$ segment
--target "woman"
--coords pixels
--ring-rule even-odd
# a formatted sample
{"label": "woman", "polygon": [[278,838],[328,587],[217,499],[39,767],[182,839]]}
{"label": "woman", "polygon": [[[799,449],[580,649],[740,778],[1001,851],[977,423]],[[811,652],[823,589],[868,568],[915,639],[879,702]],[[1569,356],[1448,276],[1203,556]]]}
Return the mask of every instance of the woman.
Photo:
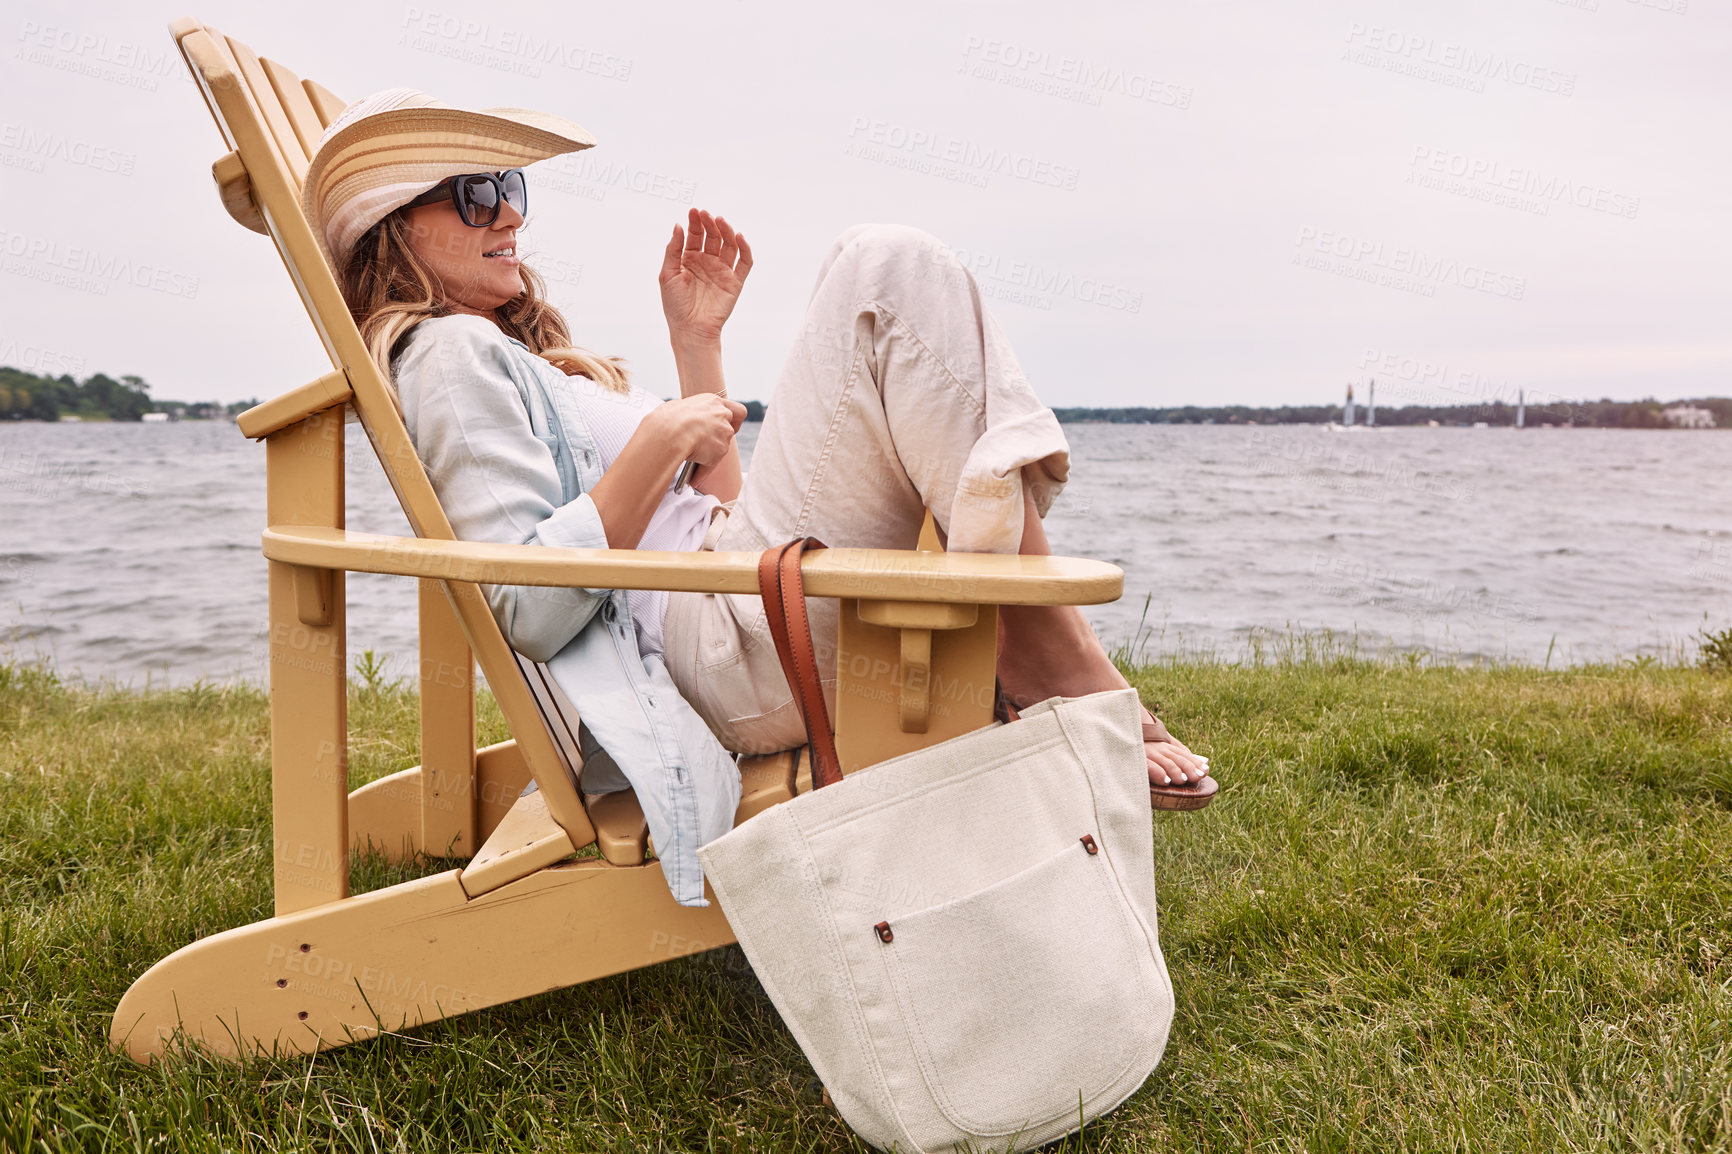
{"label": "woman", "polygon": [[[464,539],[620,548],[758,550],[807,534],[834,546],[912,548],[929,507],[950,550],[1049,553],[1040,520],[1068,474],[1068,449],[1053,414],[1036,400],[968,272],[928,234],[891,225],[847,229],[825,258],[800,336],[786,361],[744,485],[735,438],[746,410],[725,395],[720,336],[753,265],[750,244],[723,219],[693,208],[663,252],[659,283],[682,396],[666,403],[630,383],[621,364],[572,347],[567,327],[515,250],[528,203],[522,164],[591,146],[594,139],[571,122],[514,108],[467,113],[399,88],[354,104],[327,130],[306,177],[304,203],[370,350],[396,388],[407,426],[457,535]],[[805,740],[756,596],[491,586],[488,600],[513,648],[547,666],[616,767],[584,772],[587,793],[635,786],[676,899],[704,904],[694,849],[729,828],[739,781],[728,752],[771,752]],[[1003,606],[998,677],[1012,703],[1127,687],[1076,607]],[[1206,766],[1149,714],[1143,732],[1153,801],[1189,809],[1214,791]],[[835,602],[810,603],[821,663],[834,663]],[[689,488],[674,484],[684,462],[697,464]]]}

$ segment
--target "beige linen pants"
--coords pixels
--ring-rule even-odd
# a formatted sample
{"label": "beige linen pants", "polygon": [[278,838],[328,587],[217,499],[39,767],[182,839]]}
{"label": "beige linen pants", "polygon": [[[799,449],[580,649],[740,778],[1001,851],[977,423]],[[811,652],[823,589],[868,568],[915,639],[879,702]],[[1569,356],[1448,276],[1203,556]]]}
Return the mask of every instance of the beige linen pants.
{"label": "beige linen pants", "polygon": [[[927,508],[951,538],[953,515],[967,518],[984,506],[1014,508],[1014,524],[999,526],[988,548],[1015,551],[1021,526],[1023,468],[982,481],[976,447],[1003,413],[1022,433],[1022,459],[1050,453],[1029,476],[1047,491],[1036,494],[1042,514],[1068,473],[1068,452],[1055,421],[1034,396],[1003,334],[985,310],[974,278],[942,243],[920,230],[894,225],[860,225],[843,232],[824,261],[797,340],[782,369],[741,493],[712,547],[755,552],[797,537],[812,536],[833,547],[913,549]],[[670,593],[664,628],[667,666],[674,682],[727,748],[745,754],[794,748],[806,740],[757,595]],[[838,607],[834,598],[808,602],[820,667],[834,670]],[[824,687],[834,710],[834,676]]]}

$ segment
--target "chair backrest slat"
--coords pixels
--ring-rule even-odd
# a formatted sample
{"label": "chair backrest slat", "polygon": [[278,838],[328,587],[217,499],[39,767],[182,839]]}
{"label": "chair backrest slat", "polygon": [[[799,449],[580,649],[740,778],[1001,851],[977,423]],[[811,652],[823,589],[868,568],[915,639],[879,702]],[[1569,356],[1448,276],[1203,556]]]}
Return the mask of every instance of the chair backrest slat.
{"label": "chair backrest slat", "polygon": [[240,73],[253,99],[253,103],[269,130],[279,156],[291,173],[296,189],[304,182],[308,167],[308,153],[297,136],[286,113],[258,58],[248,46],[229,37],[227,41]]}
{"label": "chair backrest slat", "polygon": [[299,78],[291,70],[268,58],[260,58],[260,62],[284,113],[290,123],[304,155],[309,161],[316,148],[325,126],[320,120]]}
{"label": "chair backrest slat", "polygon": [[[206,27],[178,23],[170,27],[222,133],[246,167],[253,198],[334,366],[344,372],[352,390],[353,406],[415,533],[426,538],[454,539],[453,532],[409,438],[387,383],[366,349],[331,270],[299,205],[300,179],[306,170],[306,154],[265,72],[249,48]],[[551,815],[581,846],[594,834],[562,755],[478,585],[446,580],[443,585],[470,645],[517,740],[520,753],[547,800]],[[323,126],[341,112],[341,102],[326,89],[308,82],[301,86]],[[284,154],[299,156],[299,168],[292,166]],[[261,103],[275,110],[274,125]]]}
{"label": "chair backrest slat", "polygon": [[214,27],[207,25],[203,29],[209,38],[217,56],[228,68],[238,76],[240,72],[239,63],[235,58],[229,45],[227,37]]}
{"label": "chair backrest slat", "polygon": [[347,104],[325,87],[312,80],[302,79],[302,87],[317,115],[322,127],[328,127],[341,113]]}

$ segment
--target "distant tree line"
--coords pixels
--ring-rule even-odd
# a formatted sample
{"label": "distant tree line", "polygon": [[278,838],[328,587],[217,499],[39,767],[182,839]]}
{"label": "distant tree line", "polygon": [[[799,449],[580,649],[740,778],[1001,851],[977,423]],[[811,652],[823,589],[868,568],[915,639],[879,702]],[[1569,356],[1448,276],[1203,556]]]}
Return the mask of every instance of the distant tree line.
{"label": "distant tree line", "polygon": [[[1157,424],[1323,424],[1342,420],[1341,405],[1263,407],[1233,406],[1126,407],[1122,408],[1057,408],[1053,411],[1061,422],[1152,423]],[[1610,400],[1528,404],[1524,423],[1530,427],[1562,426],[1624,428],[1672,428],[1662,411],[1680,404],[1712,411],[1717,428],[1732,427],[1732,398],[1713,397],[1663,403],[1650,399],[1628,403]],[[1514,426],[1517,406],[1501,402],[1468,405],[1377,407],[1376,422],[1380,426],[1406,426],[1423,425],[1468,426],[1481,422],[1493,426]],[[1357,407],[1356,422],[1365,424],[1367,413],[1364,405]]]}
{"label": "distant tree line", "polygon": [[[134,374],[115,379],[98,372],[79,382],[69,375],[49,377],[0,366],[0,420],[57,420],[66,415],[88,420],[137,421],[151,411],[191,419],[230,419],[259,402],[255,400],[230,403],[152,400],[148,383]],[[1060,421],[1147,424],[1322,424],[1341,420],[1342,411],[1339,405],[1229,406],[1127,407],[1103,408],[1063,407],[1054,410]],[[1732,398],[1713,397],[1666,403],[1653,400],[1559,402],[1527,406],[1525,423],[1530,426],[1653,428],[1672,427],[1661,411],[1679,403],[1711,411],[1719,428],[1732,427]],[[1500,401],[1474,405],[1378,407],[1376,424],[1389,426],[1486,424],[1508,426],[1515,424],[1516,406]],[[760,401],[745,401],[748,421],[762,421],[768,406]],[[1364,423],[1367,411],[1361,405],[1356,420]]]}
{"label": "distant tree line", "polygon": [[231,417],[258,402],[250,401],[225,404],[214,402],[193,403],[151,399],[149,384],[137,375],[124,375],[117,380],[102,373],[91,374],[81,382],[68,375],[50,377],[0,365],[0,420],[32,420],[57,421],[62,417],[75,417],[85,420],[138,421],[149,412],[163,412],[190,419],[219,419]]}
{"label": "distant tree line", "polygon": [[57,378],[41,376],[8,367],[0,367],[0,418],[55,421],[64,415],[113,420],[139,420],[143,414],[152,410],[148,384],[138,377],[129,375],[116,380],[102,373],[93,374],[82,383],[67,374]]}
{"label": "distant tree line", "polygon": [[[87,420],[140,421],[145,413],[160,412],[182,419],[232,419],[260,402],[255,399],[231,403],[158,400],[149,397],[150,385],[139,376],[127,375],[116,380],[102,373],[93,374],[81,382],[68,375],[50,377],[0,365],[0,420],[29,420],[58,421],[63,415]],[[760,401],[744,401],[748,421],[762,421],[767,407]]]}

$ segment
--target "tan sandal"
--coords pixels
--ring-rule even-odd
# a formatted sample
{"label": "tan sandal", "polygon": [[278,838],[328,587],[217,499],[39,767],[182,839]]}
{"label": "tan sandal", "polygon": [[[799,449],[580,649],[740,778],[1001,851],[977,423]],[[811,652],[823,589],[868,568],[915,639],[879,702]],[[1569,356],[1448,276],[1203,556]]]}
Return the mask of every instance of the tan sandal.
{"label": "tan sandal", "polygon": [[[1182,784],[1149,785],[1151,808],[1174,811],[1196,810],[1206,807],[1218,792],[1218,782],[1211,774],[1196,781]],[[1145,744],[1171,739],[1162,724],[1157,720],[1142,724],[1142,733]],[[1206,769],[1208,760],[1199,757]]]}
{"label": "tan sandal", "polygon": [[[1217,780],[1211,775],[1194,782],[1181,785],[1149,785],[1151,808],[1172,811],[1196,810],[1206,807],[1213,799],[1219,788]],[[1007,723],[1018,719],[1018,712],[1005,693],[1001,682],[995,682],[994,716],[997,721]],[[1146,707],[1142,706],[1143,712],[1153,720],[1142,724],[1142,733],[1145,744],[1170,739],[1163,726]],[[1199,757],[1207,769],[1207,759]]]}

